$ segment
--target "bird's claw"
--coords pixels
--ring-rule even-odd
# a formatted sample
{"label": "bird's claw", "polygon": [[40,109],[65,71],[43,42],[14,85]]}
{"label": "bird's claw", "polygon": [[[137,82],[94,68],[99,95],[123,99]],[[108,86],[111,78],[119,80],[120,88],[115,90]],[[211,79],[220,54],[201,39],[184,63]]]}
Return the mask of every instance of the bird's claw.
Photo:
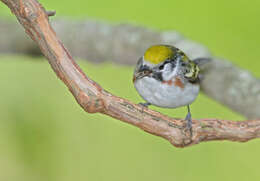
{"label": "bird's claw", "polygon": [[144,107],[148,108],[149,105],[151,105],[151,103],[146,102],[144,103],[140,103],[138,104]]}

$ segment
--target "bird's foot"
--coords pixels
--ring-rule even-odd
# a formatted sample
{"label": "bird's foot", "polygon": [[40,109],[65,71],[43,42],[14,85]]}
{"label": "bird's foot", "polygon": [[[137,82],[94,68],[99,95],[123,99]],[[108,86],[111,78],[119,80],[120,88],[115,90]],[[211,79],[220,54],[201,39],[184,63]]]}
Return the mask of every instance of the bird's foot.
{"label": "bird's foot", "polygon": [[188,112],[185,118],[186,122],[186,127],[189,132],[190,132],[190,136],[192,137],[192,119],[189,106],[188,107]]}
{"label": "bird's foot", "polygon": [[151,105],[151,103],[147,102],[143,103],[140,103],[138,104],[144,107],[148,108],[149,105]]}

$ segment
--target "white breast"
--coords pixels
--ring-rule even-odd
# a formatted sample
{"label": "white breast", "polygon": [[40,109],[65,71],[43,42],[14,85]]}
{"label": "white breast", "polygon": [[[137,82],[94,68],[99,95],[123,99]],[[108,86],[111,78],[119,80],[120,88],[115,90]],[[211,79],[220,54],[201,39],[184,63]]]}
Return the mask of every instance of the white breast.
{"label": "white breast", "polygon": [[149,77],[142,77],[144,78],[135,81],[135,87],[143,99],[152,104],[160,107],[173,108],[184,106],[190,104],[195,100],[198,95],[199,91],[199,86],[198,84],[186,83],[184,87],[182,88],[178,86],[175,85],[174,82],[170,85],[166,84],[168,83],[163,83],[153,78]]}

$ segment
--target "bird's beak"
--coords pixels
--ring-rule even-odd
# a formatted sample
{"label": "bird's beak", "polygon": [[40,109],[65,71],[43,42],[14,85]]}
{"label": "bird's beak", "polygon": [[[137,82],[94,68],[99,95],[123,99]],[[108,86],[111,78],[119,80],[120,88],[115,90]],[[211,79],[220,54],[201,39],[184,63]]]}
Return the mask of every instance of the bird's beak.
{"label": "bird's beak", "polygon": [[136,75],[134,73],[133,80],[131,81],[135,82],[136,80]]}
{"label": "bird's beak", "polygon": [[144,77],[147,76],[153,72],[146,66],[142,66],[144,65],[140,66],[140,67],[134,74],[133,78],[133,82],[137,81],[136,80]]}

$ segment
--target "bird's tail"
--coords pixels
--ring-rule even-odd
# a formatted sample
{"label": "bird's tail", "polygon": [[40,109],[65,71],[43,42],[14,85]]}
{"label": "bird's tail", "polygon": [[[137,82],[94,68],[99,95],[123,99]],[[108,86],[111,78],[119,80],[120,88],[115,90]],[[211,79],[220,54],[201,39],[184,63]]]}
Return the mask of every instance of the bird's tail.
{"label": "bird's tail", "polygon": [[199,67],[210,62],[212,59],[208,57],[203,57],[194,59],[193,60]]}
{"label": "bird's tail", "polygon": [[195,63],[196,64],[199,66],[200,70],[199,74],[198,75],[199,82],[200,82],[204,79],[204,75],[205,67],[207,67],[206,63],[207,64],[210,63],[212,60],[212,58],[206,57],[202,58],[197,58],[193,60]]}

